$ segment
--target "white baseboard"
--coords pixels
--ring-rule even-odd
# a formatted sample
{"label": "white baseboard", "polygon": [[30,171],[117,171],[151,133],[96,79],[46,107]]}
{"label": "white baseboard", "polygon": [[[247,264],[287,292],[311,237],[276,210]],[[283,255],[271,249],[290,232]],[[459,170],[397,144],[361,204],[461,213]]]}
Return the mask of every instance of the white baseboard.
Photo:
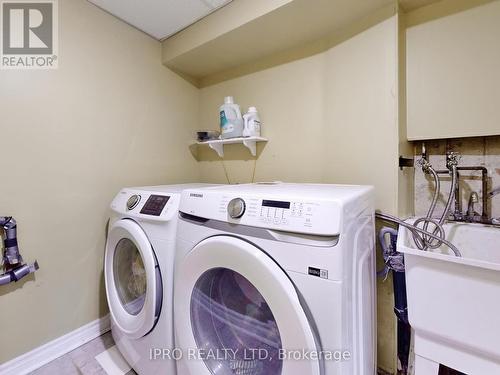
{"label": "white baseboard", "polygon": [[0,375],[25,375],[62,356],[105,333],[110,330],[110,319],[108,314],[107,316],[89,323],[65,335],[36,348],[31,351],[24,354],[0,365]]}

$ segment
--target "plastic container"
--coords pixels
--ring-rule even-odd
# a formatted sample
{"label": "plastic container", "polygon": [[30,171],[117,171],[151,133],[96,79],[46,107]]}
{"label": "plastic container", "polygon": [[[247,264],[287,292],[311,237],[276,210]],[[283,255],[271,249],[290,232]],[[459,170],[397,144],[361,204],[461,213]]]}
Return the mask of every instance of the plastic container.
{"label": "plastic container", "polygon": [[203,142],[211,140],[219,139],[220,133],[219,131],[207,130],[201,130],[196,132],[196,137],[199,142]]}
{"label": "plastic container", "polygon": [[261,124],[259,116],[256,107],[249,107],[247,113],[243,117],[244,122],[243,137],[248,137],[255,136],[260,137],[261,133]]}
{"label": "plastic container", "polygon": [[221,138],[224,139],[242,137],[243,133],[243,120],[240,109],[239,105],[234,103],[234,100],[232,96],[228,96],[224,98],[224,104],[220,108],[220,118]]}

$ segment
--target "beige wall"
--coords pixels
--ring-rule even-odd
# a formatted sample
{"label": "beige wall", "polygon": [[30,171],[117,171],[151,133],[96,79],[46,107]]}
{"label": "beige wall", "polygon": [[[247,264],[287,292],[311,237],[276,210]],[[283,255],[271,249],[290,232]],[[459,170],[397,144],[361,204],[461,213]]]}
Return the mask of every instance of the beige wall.
{"label": "beige wall", "polygon": [[[397,106],[397,19],[394,17],[324,53],[201,89],[199,122],[202,127],[218,129],[218,109],[225,95],[233,95],[244,110],[250,105],[256,105],[264,122],[262,134],[270,140],[267,145],[259,147],[260,154],[256,164],[255,180],[309,181],[374,184],[377,188],[377,207],[392,212],[397,211],[397,173],[398,141]],[[254,160],[245,148],[238,146],[226,146],[225,164],[231,184],[251,181]],[[210,149],[201,149],[199,155],[202,180],[225,182],[223,164]]]}
{"label": "beige wall", "polygon": [[[224,166],[231,183],[250,182],[255,168],[255,181],[275,180],[311,182],[369,184],[376,185],[376,207],[390,213],[398,213],[398,173],[397,166],[399,146],[398,129],[398,24],[397,17],[393,17],[324,53],[201,89],[200,114],[200,126],[216,129],[218,125],[217,109],[225,95],[234,95],[236,101],[243,106],[255,105],[261,113],[264,136],[269,138],[269,144],[259,147],[259,159],[252,158],[246,149],[238,145],[227,146],[224,162],[220,161],[211,149],[199,149],[201,179],[208,182],[226,182]],[[379,365],[389,371],[394,371],[394,320],[392,310],[391,285],[386,283],[379,285]]]}
{"label": "beige wall", "polygon": [[103,287],[103,253],[108,206],[115,193],[123,186],[153,184],[198,180],[198,166],[186,147],[197,124],[199,91],[162,66],[160,44],[82,0],[59,0],[60,40],[60,54],[59,69],[54,71],[0,71],[0,146],[3,164],[0,180],[0,215],[14,215],[19,222],[19,236],[22,253],[27,261],[38,259],[41,268],[33,277],[14,285],[0,287],[0,363],[21,354],[104,315],[107,311]]}

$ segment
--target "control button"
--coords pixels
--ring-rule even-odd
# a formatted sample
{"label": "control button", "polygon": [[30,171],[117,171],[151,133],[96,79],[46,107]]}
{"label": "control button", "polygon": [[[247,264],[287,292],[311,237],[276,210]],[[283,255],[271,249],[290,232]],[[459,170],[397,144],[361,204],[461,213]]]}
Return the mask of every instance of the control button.
{"label": "control button", "polygon": [[231,218],[236,219],[242,217],[245,212],[246,206],[245,201],[241,198],[233,198],[228,204],[227,209],[228,213]]}
{"label": "control button", "polygon": [[131,210],[135,208],[137,206],[141,199],[141,196],[139,195],[133,195],[127,200],[126,205],[127,210]]}

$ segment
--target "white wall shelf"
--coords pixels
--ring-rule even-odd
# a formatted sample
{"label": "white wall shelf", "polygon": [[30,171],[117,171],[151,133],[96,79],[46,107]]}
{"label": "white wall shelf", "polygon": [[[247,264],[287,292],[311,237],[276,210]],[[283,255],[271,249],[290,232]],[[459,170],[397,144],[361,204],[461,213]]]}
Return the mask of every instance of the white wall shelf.
{"label": "white wall shelf", "polygon": [[224,145],[229,144],[242,144],[249,149],[252,156],[256,156],[256,144],[259,142],[265,142],[269,141],[266,138],[253,136],[254,137],[242,137],[226,139],[220,139],[200,142],[196,142],[196,145],[207,145],[217,153],[220,158],[224,157]]}

